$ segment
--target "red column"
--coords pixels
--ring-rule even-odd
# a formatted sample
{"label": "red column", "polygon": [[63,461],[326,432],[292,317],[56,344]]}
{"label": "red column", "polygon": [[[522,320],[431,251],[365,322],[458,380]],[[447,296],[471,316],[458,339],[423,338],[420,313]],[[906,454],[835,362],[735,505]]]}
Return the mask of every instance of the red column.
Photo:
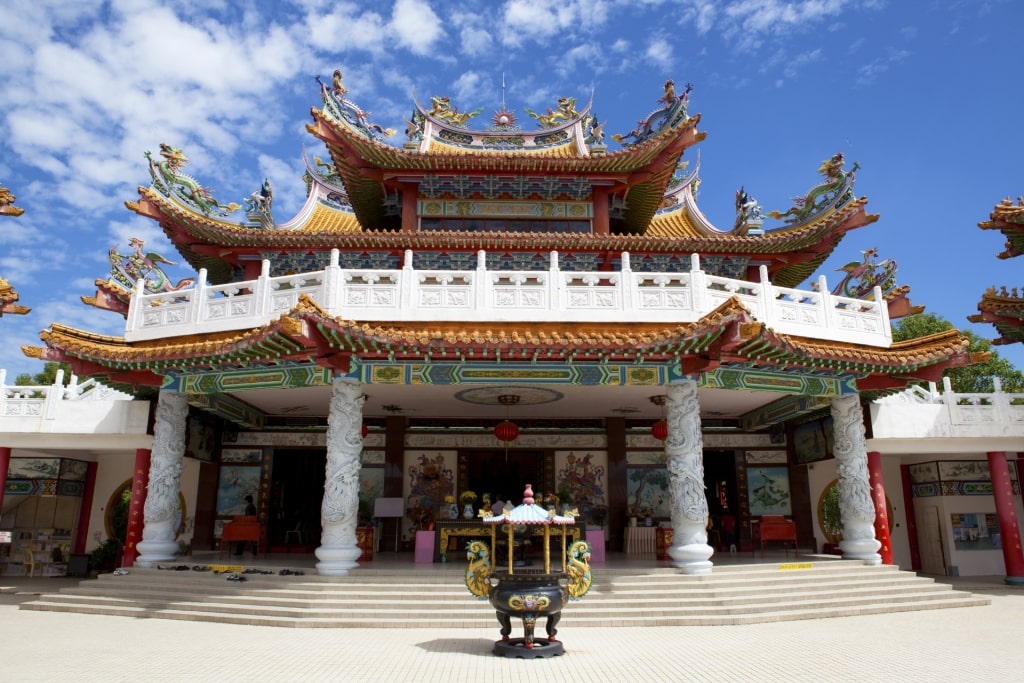
{"label": "red column", "polygon": [[604,187],[593,187],[593,226],[592,233],[605,235],[610,233],[610,220],[608,200],[609,194],[608,188]]}
{"label": "red column", "polygon": [[142,538],[144,522],[144,504],[145,504],[150,466],[151,449],[137,449],[132,484],[126,539],[122,566],[131,567],[138,556],[137,544]]}
{"label": "red column", "polygon": [[2,507],[7,476],[12,450],[10,447],[0,447],[0,510]]}
{"label": "red column", "polygon": [[993,494],[1000,531],[1002,548],[1006,572],[1005,583],[1015,585],[1024,585],[1024,556],[1016,513],[1012,486],[1005,452],[988,452],[987,456],[993,488]]}
{"label": "red column", "polygon": [[401,227],[402,232],[414,232],[418,231],[418,185],[414,183],[403,183],[401,187],[402,195],[402,204]]}
{"label": "red column", "polygon": [[882,544],[878,551],[883,564],[892,564],[892,552],[883,473],[880,452],[870,450],[867,454],[870,486],[876,513],[874,526],[876,539]]}
{"label": "red column", "polygon": [[88,533],[94,496],[98,464],[94,462],[89,462],[87,468],[85,485],[80,507],[77,530],[72,553],[84,553],[88,543]]}

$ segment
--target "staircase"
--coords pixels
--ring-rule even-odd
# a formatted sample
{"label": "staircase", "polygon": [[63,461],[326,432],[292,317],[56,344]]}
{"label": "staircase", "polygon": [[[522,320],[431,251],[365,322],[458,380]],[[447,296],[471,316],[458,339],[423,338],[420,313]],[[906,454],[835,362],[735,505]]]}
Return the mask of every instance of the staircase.
{"label": "staircase", "polygon": [[[132,569],[126,576],[108,574],[22,604],[20,609],[292,627],[357,628],[497,628],[493,607],[468,593],[458,565],[439,570],[360,568],[350,577],[296,576],[244,574],[245,582],[228,582],[226,575],[209,572]],[[868,567],[857,561],[814,560],[784,564],[760,564],[716,567],[708,576],[685,576],[670,568],[594,568],[594,584],[584,599],[566,606],[559,627],[729,625],[985,605],[991,601],[891,566]]]}

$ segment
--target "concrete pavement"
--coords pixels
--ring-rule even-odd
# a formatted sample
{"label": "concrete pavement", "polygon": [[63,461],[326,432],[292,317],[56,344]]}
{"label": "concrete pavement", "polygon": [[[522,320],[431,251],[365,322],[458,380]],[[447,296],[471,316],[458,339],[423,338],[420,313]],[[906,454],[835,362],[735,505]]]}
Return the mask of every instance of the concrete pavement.
{"label": "concrete pavement", "polygon": [[[991,596],[990,606],[725,627],[586,628],[573,626],[570,605],[558,627],[566,655],[542,660],[507,660],[490,654],[499,629],[479,630],[292,629],[27,611],[20,611],[17,605],[37,592],[58,590],[64,579],[20,579],[14,587],[5,576],[0,583],[8,592],[0,594],[0,679],[11,682],[64,680],[83,681],[300,681],[481,683],[523,681],[594,682],[759,681],[1003,681],[1024,679],[1024,589],[1003,586],[998,579],[950,579],[959,588]],[[513,636],[521,635],[521,625],[515,624]]]}

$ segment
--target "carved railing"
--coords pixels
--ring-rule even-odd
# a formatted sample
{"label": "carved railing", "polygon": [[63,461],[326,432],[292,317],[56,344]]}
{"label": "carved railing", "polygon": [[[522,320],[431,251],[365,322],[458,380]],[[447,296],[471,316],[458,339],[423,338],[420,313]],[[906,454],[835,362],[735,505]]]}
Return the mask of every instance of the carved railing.
{"label": "carved railing", "polygon": [[426,322],[438,320],[472,322],[557,322],[678,323],[695,322],[732,297],[737,297],[755,318],[779,333],[882,347],[892,344],[887,307],[877,286],[872,301],[832,296],[823,275],[811,291],[777,287],[769,281],[766,267],[761,267],[759,280],[754,282],[710,275],[701,270],[699,255],[692,254],[690,271],[669,273],[632,272],[628,253],[622,253],[622,270],[585,272],[559,270],[557,252],[552,252],[548,271],[487,270],[485,252],[478,252],[477,267],[472,270],[414,270],[412,251],[406,251],[402,269],[341,269],[338,250],[332,250],[330,264],[325,270],[271,278],[269,261],[263,261],[261,275],[255,280],[214,286],[206,284],[206,270],[200,270],[196,288],[156,294],[145,293],[141,280],[132,297],[124,334],[127,341],[250,329],[264,325],[295,307],[300,295],[307,294],[330,314],[349,320],[372,322]]}
{"label": "carved railing", "polygon": [[910,386],[902,392],[875,401],[882,404],[941,404],[946,406],[950,425],[959,427],[988,426],[999,429],[1012,428],[1024,428],[1024,394],[1003,392],[999,377],[993,377],[994,391],[990,393],[957,393],[953,391],[950,378],[943,378],[943,391],[938,393],[936,383],[929,383],[928,391],[918,386]]}
{"label": "carved railing", "polygon": [[33,386],[23,385],[6,385],[6,370],[0,369],[0,417],[42,417],[46,419],[54,419],[57,404],[62,401],[131,400],[132,396],[97,383],[93,378],[80,383],[76,376],[72,375],[68,386],[63,385],[64,370],[58,370],[53,384]]}

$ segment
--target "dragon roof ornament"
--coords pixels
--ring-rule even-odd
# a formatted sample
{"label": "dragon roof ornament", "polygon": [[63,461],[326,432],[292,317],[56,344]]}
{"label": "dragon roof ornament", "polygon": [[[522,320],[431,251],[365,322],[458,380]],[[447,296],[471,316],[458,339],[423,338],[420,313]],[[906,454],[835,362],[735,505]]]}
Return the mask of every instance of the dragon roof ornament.
{"label": "dragon roof ornament", "polygon": [[843,153],[840,152],[823,161],[818,170],[825,180],[812,188],[804,195],[791,198],[795,205],[784,212],[774,210],[767,213],[768,217],[778,220],[783,220],[788,225],[796,225],[812,221],[829,211],[841,207],[854,198],[853,187],[856,172],[860,167],[857,161],[848,172],[843,170],[845,162]]}
{"label": "dragon roof ornament", "polygon": [[332,118],[348,125],[370,139],[381,140],[393,136],[396,131],[390,128],[385,128],[369,121],[370,112],[363,110],[352,101],[343,96],[349,92],[343,83],[342,71],[336,69],[333,75],[331,87],[324,83],[318,74],[315,78],[320,87],[325,112]]}
{"label": "dragon roof ornament", "polygon": [[619,143],[624,147],[634,146],[654,137],[666,129],[674,127],[687,119],[687,109],[689,94],[693,89],[693,84],[687,83],[682,95],[677,95],[675,89],[673,80],[669,79],[665,82],[663,96],[656,101],[663,105],[650,113],[645,119],[638,121],[637,127],[628,133],[611,135],[612,139]]}
{"label": "dragon roof ornament", "polygon": [[181,148],[175,148],[165,143],[160,143],[160,154],[164,160],[154,161],[151,151],[144,152],[152,178],[152,187],[158,192],[208,216],[224,217],[242,207],[236,203],[222,204],[212,196],[212,192],[192,177],[182,172],[188,159]]}

